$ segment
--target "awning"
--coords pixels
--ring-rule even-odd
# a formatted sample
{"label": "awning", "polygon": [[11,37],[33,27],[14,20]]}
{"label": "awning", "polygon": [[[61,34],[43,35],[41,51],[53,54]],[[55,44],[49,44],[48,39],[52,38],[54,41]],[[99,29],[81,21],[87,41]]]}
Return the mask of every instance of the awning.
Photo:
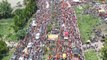
{"label": "awning", "polygon": [[58,34],[49,34],[48,36],[48,40],[56,40],[58,38]]}

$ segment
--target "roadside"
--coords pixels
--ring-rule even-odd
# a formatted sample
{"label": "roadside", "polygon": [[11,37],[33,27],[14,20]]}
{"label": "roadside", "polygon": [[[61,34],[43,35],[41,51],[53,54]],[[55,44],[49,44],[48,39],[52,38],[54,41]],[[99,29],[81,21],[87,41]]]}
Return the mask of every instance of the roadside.
{"label": "roadside", "polygon": [[10,50],[9,51],[5,57],[4,56],[2,60],[7,60],[11,59],[11,55],[12,56],[14,52],[12,52],[16,50],[14,48]]}
{"label": "roadside", "polygon": [[12,41],[16,41],[17,40],[17,36],[16,38],[15,33],[13,27],[12,28],[13,22],[13,18],[9,18],[7,19],[1,19],[0,22],[0,34],[4,41],[5,40],[9,41],[7,40]]}

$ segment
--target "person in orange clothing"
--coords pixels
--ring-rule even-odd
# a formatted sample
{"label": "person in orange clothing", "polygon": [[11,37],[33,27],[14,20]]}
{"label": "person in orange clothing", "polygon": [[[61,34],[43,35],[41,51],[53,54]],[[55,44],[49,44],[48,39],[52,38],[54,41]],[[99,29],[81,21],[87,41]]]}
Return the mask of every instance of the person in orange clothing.
{"label": "person in orange clothing", "polygon": [[60,54],[58,52],[56,55],[57,60],[58,59],[60,59]]}

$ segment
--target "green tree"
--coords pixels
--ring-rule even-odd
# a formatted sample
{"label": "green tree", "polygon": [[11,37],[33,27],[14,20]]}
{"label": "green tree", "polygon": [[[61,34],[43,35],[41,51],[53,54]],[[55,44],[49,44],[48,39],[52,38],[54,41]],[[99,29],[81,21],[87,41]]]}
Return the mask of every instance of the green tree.
{"label": "green tree", "polygon": [[0,57],[4,57],[2,56],[8,52],[8,48],[6,43],[4,41],[0,40]]}
{"label": "green tree", "polygon": [[24,38],[24,37],[26,34],[26,30],[24,29],[20,30],[16,33],[16,34],[19,40]]}
{"label": "green tree", "polygon": [[25,8],[21,10],[17,10],[14,14],[15,14],[14,21],[14,29],[17,33],[17,31],[23,29],[25,25],[26,25],[28,21],[36,11],[37,10],[36,1],[37,0],[28,0],[28,3],[27,3]]}
{"label": "green tree", "polygon": [[11,5],[6,1],[8,0],[4,1],[4,0],[0,3],[0,18],[7,18],[13,16],[11,14],[12,10]]}

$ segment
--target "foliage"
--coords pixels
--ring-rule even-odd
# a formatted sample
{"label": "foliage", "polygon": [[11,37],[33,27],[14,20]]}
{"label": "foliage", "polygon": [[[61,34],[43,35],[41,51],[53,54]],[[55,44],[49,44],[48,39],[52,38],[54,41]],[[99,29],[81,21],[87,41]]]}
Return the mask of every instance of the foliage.
{"label": "foliage", "polygon": [[52,29],[52,24],[49,24],[47,28],[47,32],[50,32]]}
{"label": "foliage", "polygon": [[17,38],[15,34],[14,30],[12,26],[14,21],[13,22],[13,18],[10,18],[6,19],[1,19],[0,22],[0,36],[1,34],[3,38],[5,35],[5,39],[8,40],[15,40],[13,41],[17,40]]}
{"label": "foliage", "polygon": [[6,43],[4,41],[0,40],[0,57],[2,57],[4,53],[5,55],[8,51],[8,49]]}
{"label": "foliage", "polygon": [[24,28],[31,16],[35,13],[37,9],[36,2],[35,0],[29,0],[29,3],[26,5],[25,9],[21,9],[23,10],[19,9],[15,12],[14,23],[14,29],[16,33],[17,31]]}
{"label": "foliage", "polygon": [[98,58],[96,52],[94,50],[90,50],[86,52],[85,53],[85,60],[98,60]]}
{"label": "foliage", "polygon": [[105,39],[105,43],[103,49],[102,47],[102,52],[101,55],[102,53],[102,58],[103,60],[107,60],[107,39]]}
{"label": "foliage", "polygon": [[11,5],[6,1],[8,0],[4,1],[4,0],[0,3],[0,18],[7,18],[13,16],[11,14],[12,10]]}
{"label": "foliage", "polygon": [[23,39],[26,34],[26,30],[24,29],[20,30],[16,33],[16,35],[19,39]]}
{"label": "foliage", "polygon": [[11,32],[8,30],[11,30],[11,26],[13,22],[14,21],[10,18],[6,19],[4,19],[0,20],[0,34],[5,35],[9,34]]}
{"label": "foliage", "polygon": [[11,59],[11,58],[14,53],[13,51],[15,51],[13,49],[9,51],[6,56],[1,59],[3,60],[7,60]]}
{"label": "foliage", "polygon": [[84,11],[84,9],[80,9],[76,8],[75,10],[76,10],[78,20],[78,24],[80,31],[82,40],[84,43],[88,40],[89,40],[91,34],[94,27],[99,23],[100,23],[100,22],[99,18],[89,15],[85,14],[84,15],[80,13]]}
{"label": "foliage", "polygon": [[24,0],[23,3],[24,1],[24,5],[25,5],[30,1],[28,0]]}

